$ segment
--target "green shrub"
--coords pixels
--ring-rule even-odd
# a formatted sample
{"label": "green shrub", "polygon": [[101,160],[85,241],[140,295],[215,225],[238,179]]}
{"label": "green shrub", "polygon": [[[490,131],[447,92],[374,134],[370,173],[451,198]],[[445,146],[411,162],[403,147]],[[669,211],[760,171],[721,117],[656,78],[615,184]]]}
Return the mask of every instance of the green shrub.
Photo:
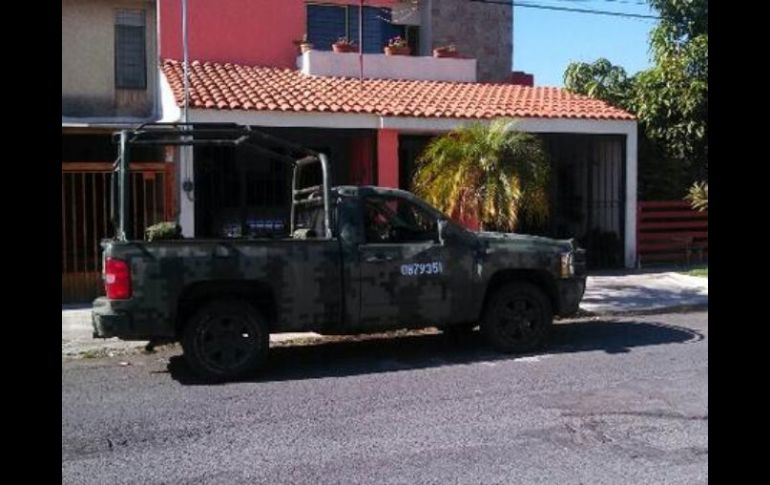
{"label": "green shrub", "polygon": [[148,241],[167,240],[182,239],[181,226],[172,220],[168,222],[161,222],[146,228],[145,235],[145,239]]}

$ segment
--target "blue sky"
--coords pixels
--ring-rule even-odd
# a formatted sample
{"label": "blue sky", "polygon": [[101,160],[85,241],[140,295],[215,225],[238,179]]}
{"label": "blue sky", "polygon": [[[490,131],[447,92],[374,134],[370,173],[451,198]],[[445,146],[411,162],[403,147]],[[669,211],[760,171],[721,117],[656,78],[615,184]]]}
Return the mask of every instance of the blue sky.
{"label": "blue sky", "polygon": [[[513,69],[533,74],[536,86],[563,86],[563,73],[569,63],[574,61],[591,62],[601,57],[609,59],[611,63],[623,66],[629,75],[649,67],[648,40],[650,31],[656,24],[656,20],[631,18],[514,7],[513,35],[514,39]],[[528,3],[575,8],[655,15],[648,6],[639,0],[533,0]]]}

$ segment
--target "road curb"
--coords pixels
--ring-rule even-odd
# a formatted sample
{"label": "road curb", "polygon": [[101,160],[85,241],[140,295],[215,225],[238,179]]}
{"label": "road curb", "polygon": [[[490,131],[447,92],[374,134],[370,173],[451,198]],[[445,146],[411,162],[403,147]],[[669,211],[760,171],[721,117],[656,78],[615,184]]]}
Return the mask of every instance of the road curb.
{"label": "road curb", "polygon": [[[694,305],[682,305],[653,309],[618,311],[603,311],[593,312],[581,309],[576,315],[562,320],[588,318],[656,315],[670,313],[683,313],[703,311],[708,311],[708,304],[698,304]],[[135,342],[139,345],[115,347],[112,342],[107,342],[102,346],[96,345],[94,342],[90,342],[87,349],[79,352],[70,350],[61,354],[63,358],[71,359],[94,358],[147,353],[145,343]],[[284,346],[300,342],[307,343],[338,341],[340,336],[326,336],[315,333],[293,333],[289,334],[271,334],[271,344],[278,346]],[[179,346],[178,342],[158,346],[157,350],[171,346]],[[345,337],[357,337],[357,335]]]}
{"label": "road curb", "polygon": [[[72,340],[63,342],[62,353],[62,358],[67,359],[97,358],[139,354],[144,353],[153,353],[161,349],[180,346],[180,342],[163,342],[149,347],[149,341],[121,341],[113,338],[107,339]],[[274,346],[281,346],[299,342],[314,342],[323,340],[327,337],[316,333],[310,333],[271,334],[269,343]]]}
{"label": "road curb", "polygon": [[[77,327],[77,335],[63,335],[62,357],[68,359],[90,358],[131,354],[146,352],[145,346],[148,342],[126,342],[113,340],[90,339],[90,314],[86,319],[84,310],[88,310],[87,306],[79,308],[63,308],[63,331],[66,327],[68,334]],[[708,311],[708,302],[703,303],[675,305],[662,307],[631,310],[598,310],[592,311],[580,307],[577,314],[562,320],[586,318],[593,318],[656,315],[670,313],[682,313],[704,311]],[[292,333],[271,334],[270,339],[271,345],[280,346],[332,341],[339,339],[339,336],[326,336],[310,332]]]}
{"label": "road curb", "polygon": [[634,310],[616,310],[594,311],[585,310],[581,309],[579,314],[574,318],[587,317],[620,316],[632,316],[651,315],[671,313],[684,313],[708,310],[708,303],[700,304],[680,305],[658,308]]}

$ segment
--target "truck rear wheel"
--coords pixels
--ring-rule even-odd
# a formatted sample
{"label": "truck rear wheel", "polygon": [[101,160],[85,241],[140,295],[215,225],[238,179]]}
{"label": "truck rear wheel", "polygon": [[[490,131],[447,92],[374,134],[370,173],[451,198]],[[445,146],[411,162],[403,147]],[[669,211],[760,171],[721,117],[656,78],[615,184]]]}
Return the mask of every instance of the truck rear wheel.
{"label": "truck rear wheel", "polygon": [[206,380],[219,381],[231,380],[242,377],[254,371],[264,364],[269,348],[269,330],[265,319],[248,303],[237,300],[219,300],[204,306],[191,317],[184,329],[182,344],[186,361],[195,373]]}
{"label": "truck rear wheel", "polygon": [[508,284],[495,292],[487,303],[481,325],[481,330],[487,340],[495,349],[507,353],[521,353],[535,350],[543,344],[549,332],[553,319],[552,309],[550,301],[541,289],[530,283],[522,282]]}

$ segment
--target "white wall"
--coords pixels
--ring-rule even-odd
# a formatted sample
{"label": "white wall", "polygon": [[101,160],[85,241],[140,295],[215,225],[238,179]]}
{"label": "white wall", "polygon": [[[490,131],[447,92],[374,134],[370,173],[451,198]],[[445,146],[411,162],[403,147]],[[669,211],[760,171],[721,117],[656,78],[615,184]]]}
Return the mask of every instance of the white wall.
{"label": "white wall", "polygon": [[[368,78],[389,79],[432,80],[440,81],[471,82],[476,82],[476,59],[452,58],[435,58],[431,56],[390,56],[383,54],[363,54],[363,77]],[[336,53],[329,51],[322,51],[312,50],[303,54],[297,58],[297,67],[306,75],[349,77],[359,77],[361,70],[358,53]]]}
{"label": "white wall", "polygon": [[[155,2],[147,0],[62,0],[62,119],[78,118],[87,119],[128,118],[150,118],[154,113],[158,79],[156,31],[157,27]],[[115,88],[114,67],[115,14],[117,9],[145,9],[147,87],[142,90],[128,90]]]}

